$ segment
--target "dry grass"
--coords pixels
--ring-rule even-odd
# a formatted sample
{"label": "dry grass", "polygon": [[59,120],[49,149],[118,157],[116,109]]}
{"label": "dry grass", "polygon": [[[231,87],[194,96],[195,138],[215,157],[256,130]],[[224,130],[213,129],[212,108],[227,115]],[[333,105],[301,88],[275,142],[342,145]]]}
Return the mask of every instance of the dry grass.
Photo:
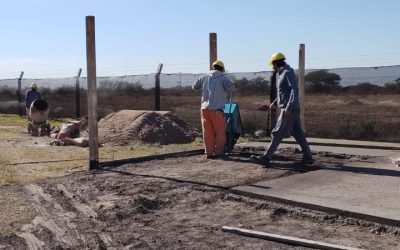
{"label": "dry grass", "polygon": [[[83,148],[71,146],[60,147],[58,146],[49,146],[50,138],[46,137],[31,137],[25,131],[25,126],[26,120],[15,115],[6,115],[7,119],[0,119],[0,138],[2,138],[0,144],[0,185],[20,183],[26,183],[64,175],[74,171],[80,171],[88,169],[89,154],[87,148]],[[189,144],[175,144],[169,145],[147,144],[138,143],[120,147],[105,145],[99,149],[100,161],[105,161],[122,159],[181,151],[202,148],[202,141],[199,139]],[[20,124],[13,126],[9,124]]]}
{"label": "dry grass", "polygon": [[[366,140],[389,141],[393,142],[400,141],[400,133],[397,129],[400,115],[400,109],[399,95],[357,95],[345,93],[340,95],[318,94],[306,94],[306,124],[308,136],[330,138],[340,138]],[[265,95],[243,95],[239,93],[236,98],[240,105],[242,121],[246,133],[253,134],[255,130],[266,130],[267,112],[257,111],[261,105],[269,104],[269,97]],[[200,102],[200,93],[188,93],[184,94],[166,95],[161,95],[161,109],[175,112],[184,119],[200,130],[200,116],[199,112]],[[99,115],[103,116],[111,112],[124,109],[150,110],[154,108],[154,95],[136,96],[120,96],[99,96]],[[75,109],[73,102],[69,106],[62,105],[71,101],[71,97],[65,96],[49,101],[52,110],[52,114],[61,117],[73,116]],[[81,113],[85,113],[85,105]],[[57,107],[59,112],[54,112]],[[83,97],[82,103],[86,102]]]}
{"label": "dry grass", "polygon": [[397,100],[399,99],[399,95],[368,95],[364,96],[348,95],[341,96],[325,95],[313,95],[306,98],[306,112],[305,117],[307,132],[308,136],[331,138],[338,138],[381,141],[400,142],[400,132],[397,127],[400,122],[400,104]]}

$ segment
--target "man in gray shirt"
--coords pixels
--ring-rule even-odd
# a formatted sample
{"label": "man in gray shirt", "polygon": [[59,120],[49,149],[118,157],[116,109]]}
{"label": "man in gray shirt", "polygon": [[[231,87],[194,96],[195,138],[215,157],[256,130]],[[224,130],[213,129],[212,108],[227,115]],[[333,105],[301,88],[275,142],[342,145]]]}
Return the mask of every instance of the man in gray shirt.
{"label": "man in gray shirt", "polygon": [[223,110],[224,105],[227,101],[227,94],[235,90],[235,87],[232,81],[224,75],[225,67],[223,61],[215,61],[212,65],[213,70],[209,73],[201,77],[194,83],[193,88],[194,90],[198,90],[202,89],[201,110],[201,121],[203,133],[203,137],[205,149],[205,153],[208,159],[219,157],[224,155],[224,148],[226,140],[226,124]]}
{"label": "man in gray shirt", "polygon": [[280,107],[281,111],[275,127],[271,133],[271,142],[267,149],[262,156],[251,155],[251,159],[254,161],[264,165],[267,167],[270,166],[270,162],[273,154],[289,130],[299,144],[300,144],[303,154],[302,164],[312,164],[313,160],[311,152],[304,133],[301,127],[300,108],[298,93],[298,82],[294,70],[285,62],[286,58],[282,53],[275,53],[271,58],[269,63],[277,74],[276,85],[277,83],[277,97],[273,103],[269,107],[273,107],[275,103]]}

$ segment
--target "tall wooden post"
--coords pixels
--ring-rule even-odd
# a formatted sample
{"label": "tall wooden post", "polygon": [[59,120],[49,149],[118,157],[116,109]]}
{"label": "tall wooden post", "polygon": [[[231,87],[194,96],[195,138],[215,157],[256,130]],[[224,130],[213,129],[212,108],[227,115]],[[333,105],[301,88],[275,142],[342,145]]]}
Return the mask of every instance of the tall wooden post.
{"label": "tall wooden post", "polygon": [[[276,79],[277,73],[273,71],[272,70],[270,77],[270,103],[272,103],[276,100],[277,96],[277,92]],[[270,115],[270,123],[266,125],[269,125],[268,130],[267,135],[271,135],[270,134],[272,130],[276,125],[277,121],[277,103],[276,101],[273,107],[271,107],[269,114],[266,115]],[[267,120],[269,118],[268,116]]]}
{"label": "tall wooden post", "polygon": [[88,112],[89,134],[89,170],[97,169],[99,165],[98,137],[97,110],[96,68],[96,61],[95,38],[95,16],[86,16],[86,41],[87,63],[87,72],[88,106]]}
{"label": "tall wooden post", "polygon": [[155,77],[155,111],[160,111],[160,80],[160,76],[162,69],[163,65],[161,62],[158,66],[157,71]]}
{"label": "tall wooden post", "polygon": [[212,65],[217,59],[217,34],[215,33],[210,33],[209,36],[210,55],[210,70],[212,70]]}
{"label": "tall wooden post", "polygon": [[299,49],[299,66],[298,70],[299,86],[299,95],[300,109],[300,113],[302,124],[301,124],[303,131],[306,131],[305,124],[304,116],[305,112],[305,44],[300,44]]}
{"label": "tall wooden post", "polygon": [[24,72],[25,71],[21,71],[20,75],[18,79],[18,88],[17,92],[18,102],[18,112],[20,117],[22,116],[21,101],[22,97],[21,99],[21,83]]}
{"label": "tall wooden post", "polygon": [[76,118],[79,118],[80,116],[80,77],[82,70],[83,69],[79,68],[77,73],[76,80]]}

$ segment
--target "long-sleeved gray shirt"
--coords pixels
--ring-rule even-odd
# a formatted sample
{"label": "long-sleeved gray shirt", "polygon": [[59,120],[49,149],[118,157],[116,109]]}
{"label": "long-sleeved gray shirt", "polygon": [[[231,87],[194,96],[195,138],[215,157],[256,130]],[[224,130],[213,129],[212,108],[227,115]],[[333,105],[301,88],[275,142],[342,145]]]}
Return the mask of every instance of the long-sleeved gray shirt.
{"label": "long-sleeved gray shirt", "polygon": [[227,101],[227,93],[231,94],[235,89],[234,83],[227,77],[221,72],[217,70],[213,70],[209,72],[211,73],[205,75],[201,77],[194,83],[193,88],[194,90],[198,90],[202,89],[201,109],[216,110],[220,110],[224,108],[224,105]]}
{"label": "long-sleeved gray shirt", "polygon": [[278,107],[285,109],[292,111],[300,108],[298,93],[299,92],[298,87],[298,81],[294,71],[287,63],[278,73],[277,80],[277,90],[278,94],[277,97]]}

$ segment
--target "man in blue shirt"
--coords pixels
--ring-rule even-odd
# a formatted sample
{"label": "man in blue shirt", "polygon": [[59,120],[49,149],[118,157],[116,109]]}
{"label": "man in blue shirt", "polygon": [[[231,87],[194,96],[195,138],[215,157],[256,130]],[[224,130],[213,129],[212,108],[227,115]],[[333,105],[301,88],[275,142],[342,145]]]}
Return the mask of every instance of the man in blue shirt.
{"label": "man in blue shirt", "polygon": [[289,130],[296,140],[302,148],[303,156],[302,164],[312,164],[313,160],[311,152],[304,133],[301,127],[300,110],[300,106],[298,94],[298,82],[294,70],[285,62],[286,58],[282,53],[275,53],[271,58],[269,62],[270,65],[277,74],[276,76],[277,92],[277,98],[270,105],[271,109],[276,103],[282,109],[275,127],[271,133],[271,142],[267,149],[262,156],[251,155],[251,159],[254,161],[264,165],[267,167],[270,166],[270,162],[273,154]]}
{"label": "man in blue shirt", "polygon": [[42,99],[42,95],[41,94],[37,89],[37,87],[38,87],[36,83],[32,83],[30,86],[30,89],[28,89],[25,95],[25,99],[26,109],[29,110],[31,105],[35,100]]}
{"label": "man in blue shirt", "polygon": [[32,83],[30,86],[30,89],[28,89],[25,95],[25,99],[26,111],[28,118],[29,122],[30,121],[30,117],[29,112],[31,104],[36,100],[38,100],[42,99],[42,94],[37,90],[37,86],[38,87],[36,83]]}

